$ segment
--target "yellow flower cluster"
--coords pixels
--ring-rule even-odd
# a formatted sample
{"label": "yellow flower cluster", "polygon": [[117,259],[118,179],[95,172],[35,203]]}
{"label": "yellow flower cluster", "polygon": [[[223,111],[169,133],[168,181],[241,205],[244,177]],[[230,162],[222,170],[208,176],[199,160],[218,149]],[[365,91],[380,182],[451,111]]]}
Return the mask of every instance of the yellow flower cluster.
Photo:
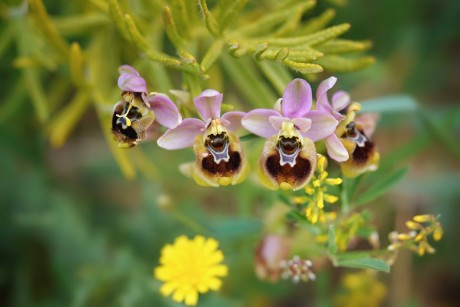
{"label": "yellow flower cluster", "polygon": [[356,213],[349,216],[345,219],[341,221],[335,232],[335,239],[337,247],[339,251],[345,251],[349,244],[350,240],[354,238],[358,232],[360,228],[364,225],[365,221],[362,215],[358,213]]}
{"label": "yellow flower cluster", "polygon": [[177,237],[173,245],[168,244],[164,246],[161,252],[160,265],[154,269],[154,275],[156,279],[164,282],[159,291],[165,296],[172,295],[172,299],[177,302],[183,302],[187,305],[192,306],[198,304],[198,293],[205,293],[211,290],[217,291],[222,285],[220,278],[226,276],[228,272],[227,266],[221,264],[224,258],[222,251],[218,250],[218,242],[214,239],[210,238],[206,239],[202,236],[197,235],[194,239],[189,239],[184,236]]}
{"label": "yellow flower cluster", "polygon": [[374,307],[381,306],[387,292],[385,285],[377,279],[377,275],[375,272],[367,271],[356,273],[349,273],[342,278],[341,285],[345,290],[338,293],[341,293],[334,298],[334,306],[341,307],[360,307],[358,306]]}
{"label": "yellow flower cluster", "polygon": [[335,213],[325,213],[324,208],[324,202],[332,204],[336,203],[340,199],[336,196],[326,193],[328,185],[333,186],[341,184],[343,180],[340,178],[328,178],[328,172],[325,170],[327,166],[327,161],[325,157],[321,155],[318,155],[316,173],[308,185],[306,186],[305,191],[308,196],[303,196],[294,198],[294,202],[297,204],[307,204],[305,211],[307,218],[312,224],[316,224],[318,222],[325,224],[328,218],[335,219]]}
{"label": "yellow flower cluster", "polygon": [[391,251],[395,251],[402,248],[406,248],[415,252],[422,256],[427,252],[431,254],[435,252],[435,249],[428,243],[428,237],[431,235],[434,240],[438,241],[442,238],[443,232],[442,226],[435,216],[426,214],[428,215],[420,215],[414,216],[412,220],[406,221],[406,226],[411,230],[406,233],[399,233],[394,231],[389,234],[389,238],[392,243],[387,247]]}

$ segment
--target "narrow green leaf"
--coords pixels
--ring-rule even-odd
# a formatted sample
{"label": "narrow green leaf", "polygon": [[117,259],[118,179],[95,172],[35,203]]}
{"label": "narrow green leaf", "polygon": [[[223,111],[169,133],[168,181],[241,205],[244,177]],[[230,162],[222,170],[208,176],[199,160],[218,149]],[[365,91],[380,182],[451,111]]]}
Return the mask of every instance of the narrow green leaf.
{"label": "narrow green leaf", "polygon": [[318,64],[323,66],[327,70],[335,72],[350,72],[359,70],[367,67],[375,63],[375,58],[371,56],[367,56],[358,58],[348,58],[336,55],[326,55],[317,61]]}
{"label": "narrow green leaf", "polygon": [[336,266],[362,269],[371,269],[380,271],[388,273],[390,272],[390,266],[384,260],[375,258],[362,258],[360,259],[354,259],[338,260],[336,264]]}
{"label": "narrow green leaf", "polygon": [[335,16],[336,13],[334,9],[329,9],[325,11],[322,14],[317,17],[311,18],[300,28],[300,30],[295,32],[295,35],[305,35],[313,33],[322,29],[328,25],[332,20]]}
{"label": "narrow green leaf", "polygon": [[361,112],[365,113],[367,112],[390,113],[414,112],[418,109],[417,103],[413,97],[402,95],[393,96],[381,97],[369,100],[361,101],[362,107]]}
{"label": "narrow green leaf", "polygon": [[384,194],[396,184],[403,179],[407,172],[407,168],[402,168],[389,173],[383,174],[380,177],[378,181],[374,182],[374,184],[359,196],[353,204],[355,206],[359,206],[367,203],[371,201]]}
{"label": "narrow green leaf", "polygon": [[297,62],[286,59],[283,62],[286,66],[302,74],[317,73],[321,72],[324,70],[321,66],[316,64],[308,63]]}
{"label": "narrow green leaf", "polygon": [[317,46],[318,50],[327,54],[336,54],[354,52],[360,52],[369,49],[373,44],[369,41],[356,41],[341,39],[334,39]]}
{"label": "narrow green leaf", "polygon": [[248,103],[255,107],[264,108],[271,108],[276,101],[277,97],[266,83],[259,78],[253,78],[257,73],[254,68],[253,64],[246,59],[242,59],[236,60],[225,54],[223,54],[222,59],[223,66],[226,72],[248,101]]}
{"label": "narrow green leaf", "polygon": [[347,23],[339,25],[330,27],[321,31],[309,35],[303,36],[292,37],[286,38],[269,38],[264,41],[272,45],[284,46],[303,45],[310,46],[314,46],[320,44],[336,37],[340,35],[349,30],[350,24]]}

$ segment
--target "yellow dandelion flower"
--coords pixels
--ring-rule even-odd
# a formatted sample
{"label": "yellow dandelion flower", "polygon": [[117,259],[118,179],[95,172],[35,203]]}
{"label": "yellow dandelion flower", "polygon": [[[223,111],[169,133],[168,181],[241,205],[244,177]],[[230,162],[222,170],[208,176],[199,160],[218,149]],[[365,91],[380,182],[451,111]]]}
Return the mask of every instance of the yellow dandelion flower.
{"label": "yellow dandelion flower", "polygon": [[218,250],[218,242],[212,238],[208,238],[198,235],[193,239],[189,239],[185,236],[177,237],[173,245],[169,244],[164,246],[161,252],[160,265],[154,269],[154,277],[159,280],[164,282],[159,291],[165,296],[172,295],[172,299],[177,302],[183,302],[187,305],[192,306],[196,305],[198,301],[198,294],[207,292],[211,290],[216,291],[221,287],[222,283],[220,277],[226,276],[228,272],[227,266],[221,264],[224,258],[222,251]]}

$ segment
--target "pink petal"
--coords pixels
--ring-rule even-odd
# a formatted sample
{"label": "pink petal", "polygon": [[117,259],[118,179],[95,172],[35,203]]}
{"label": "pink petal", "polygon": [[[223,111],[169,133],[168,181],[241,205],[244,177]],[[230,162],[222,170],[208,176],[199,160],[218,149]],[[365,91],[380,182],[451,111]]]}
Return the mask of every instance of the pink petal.
{"label": "pink petal", "polygon": [[174,128],[178,126],[182,122],[182,118],[176,106],[167,95],[158,93],[148,99],[151,108],[155,114],[157,122],[164,126],[168,128]]}
{"label": "pink petal", "polygon": [[308,113],[307,117],[312,121],[310,129],[305,133],[301,133],[304,137],[308,137],[315,142],[325,138],[330,135],[333,134],[339,122],[331,115],[324,111],[318,110],[313,110]]}
{"label": "pink petal", "polygon": [[293,79],[287,86],[284,92],[281,107],[282,111],[282,115],[290,118],[303,117],[311,110],[312,104],[312,91],[310,85],[305,80],[301,79]]}
{"label": "pink petal", "polygon": [[334,93],[332,97],[332,106],[335,111],[340,111],[346,108],[349,104],[351,100],[349,95],[347,92],[343,91],[339,91],[335,93]]}
{"label": "pink petal", "polygon": [[142,77],[131,74],[122,74],[118,79],[118,87],[124,91],[136,92],[145,93],[147,92],[146,82]]}
{"label": "pink petal", "polygon": [[277,115],[275,116],[270,116],[268,119],[273,128],[278,131],[281,130],[283,122],[287,121],[291,121],[291,119],[289,118]]}
{"label": "pink petal", "polygon": [[[236,111],[235,111],[224,113],[221,119],[224,125],[227,129],[231,131],[235,131],[241,128],[242,128],[241,119],[248,113]],[[224,120],[228,121],[228,124],[224,124]]]}
{"label": "pink petal", "polygon": [[361,126],[366,137],[371,138],[375,130],[376,125],[379,118],[380,117],[378,113],[368,113],[364,114],[361,114],[356,117],[355,122]]}
{"label": "pink petal", "polygon": [[332,88],[335,84],[337,80],[337,78],[333,77],[331,77],[321,82],[317,89],[316,95],[317,101],[317,109],[322,110],[328,111],[331,114],[333,110],[332,107],[329,102],[327,94],[328,90]]}
{"label": "pink petal", "polygon": [[210,118],[217,119],[215,118],[220,118],[220,113],[223,94],[211,89],[207,89],[201,93],[198,97],[194,98],[195,107],[199,113],[205,121]]}
{"label": "pink petal", "polygon": [[348,160],[349,159],[349,155],[347,151],[342,143],[335,134],[332,134],[324,140],[327,148],[328,155],[333,159],[339,162],[343,162]]}
{"label": "pink petal", "polygon": [[256,109],[251,111],[243,118],[241,122],[244,128],[249,131],[257,135],[265,138],[269,138],[279,132],[273,127],[269,121],[269,116],[281,116],[277,111],[270,109]]}
{"label": "pink petal", "polygon": [[125,74],[130,74],[138,76],[140,76],[140,75],[137,70],[132,67],[132,66],[127,65],[123,65],[119,67],[118,70],[120,74],[120,75]]}
{"label": "pink petal", "polygon": [[295,118],[292,120],[294,124],[301,133],[306,132],[310,129],[312,122],[310,119],[306,118]]}
{"label": "pink petal", "polygon": [[196,136],[202,133],[201,129],[205,128],[204,127],[204,122],[198,119],[194,118],[185,118],[180,125],[173,129],[169,129],[157,140],[157,144],[161,147],[165,149],[171,150],[180,149],[192,146],[194,142]]}

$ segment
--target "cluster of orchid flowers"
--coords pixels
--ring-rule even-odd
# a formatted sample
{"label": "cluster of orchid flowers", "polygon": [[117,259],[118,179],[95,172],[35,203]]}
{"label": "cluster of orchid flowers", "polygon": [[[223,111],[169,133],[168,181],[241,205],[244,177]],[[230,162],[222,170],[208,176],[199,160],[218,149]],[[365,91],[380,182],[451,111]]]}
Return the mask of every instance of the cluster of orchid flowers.
{"label": "cluster of orchid flowers", "polygon": [[183,168],[200,186],[223,186],[237,184],[244,180],[248,173],[248,166],[240,140],[234,132],[243,128],[256,135],[267,139],[259,163],[259,172],[261,180],[268,188],[275,190],[279,188],[297,190],[305,187],[313,175],[317,162],[315,142],[324,141],[329,157],[340,163],[343,174],[348,177],[354,177],[364,172],[377,169],[379,155],[369,138],[372,132],[368,120],[361,120],[355,115],[360,108],[359,104],[351,101],[349,95],[342,91],[336,92],[329,101],[328,92],[338,80],[333,76],[321,82],[316,93],[316,108],[313,109],[312,90],[308,82],[302,79],[295,79],[288,84],[282,97],[274,105],[273,109],[257,109],[246,112],[232,111],[221,115],[222,94],[215,90],[207,89],[194,99],[194,105],[201,118],[182,118],[175,104],[165,93],[148,93],[146,82],[134,68],[125,65],[120,67],[120,76],[117,84],[122,90],[122,100],[115,104],[112,120],[112,132],[120,147],[127,148],[135,146],[145,139],[149,139],[152,125],[155,121],[169,129],[156,141],[160,147],[169,150],[175,150],[193,146],[196,158],[194,162]]}

